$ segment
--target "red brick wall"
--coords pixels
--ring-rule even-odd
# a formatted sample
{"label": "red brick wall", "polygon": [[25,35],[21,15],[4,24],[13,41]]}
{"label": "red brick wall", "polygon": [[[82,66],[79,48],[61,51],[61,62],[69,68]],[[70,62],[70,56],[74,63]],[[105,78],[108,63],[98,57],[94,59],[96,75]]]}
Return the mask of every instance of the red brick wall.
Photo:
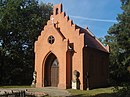
{"label": "red brick wall", "polygon": [[108,77],[108,72],[109,58],[109,54],[105,52],[100,51],[92,48],[87,47],[85,48],[84,49],[84,85],[85,87],[83,88],[87,88],[86,83],[86,81],[85,76],[88,71],[89,78],[88,76],[89,82],[89,86],[90,90],[92,88],[98,87],[102,87],[107,85]]}
{"label": "red brick wall", "polygon": [[[58,11],[61,12],[56,15],[52,15],[50,18],[51,20],[52,16],[54,18],[53,23],[50,19],[47,24],[44,28],[44,30],[40,33],[42,34],[38,37],[38,41],[35,42],[35,69],[37,73],[37,81],[36,85],[37,87],[41,87],[44,86],[44,69],[46,58],[49,52],[53,53],[57,58],[59,62],[59,83],[58,87],[63,88],[70,87],[70,81],[67,81],[73,78],[73,75],[71,76],[68,75],[70,71],[67,70],[70,69],[69,62],[66,61],[69,60],[66,56],[69,56],[67,55],[68,47],[68,40],[69,42],[74,44],[73,49],[74,49],[74,53],[72,59],[72,66],[71,74],[72,74],[74,70],[78,70],[80,72],[80,76],[79,78],[81,82],[80,88],[83,89],[83,64],[82,66],[83,60],[82,61],[83,56],[82,49],[84,45],[84,34],[79,34],[79,29],[76,29],[75,25],[73,24],[71,20],[70,21],[66,15],[65,17],[65,14],[66,13]],[[54,44],[49,44],[47,40],[50,35],[52,35],[55,37],[55,41]],[[60,27],[60,31],[56,30]],[[55,23],[55,28],[54,26]],[[55,7],[57,7],[56,5]],[[59,5],[58,7],[60,7]]]}

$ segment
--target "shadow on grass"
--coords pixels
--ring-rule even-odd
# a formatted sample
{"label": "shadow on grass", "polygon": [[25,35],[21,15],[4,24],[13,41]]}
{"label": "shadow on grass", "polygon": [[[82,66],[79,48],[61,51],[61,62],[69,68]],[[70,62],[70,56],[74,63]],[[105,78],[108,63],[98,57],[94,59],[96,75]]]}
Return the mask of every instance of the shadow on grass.
{"label": "shadow on grass", "polygon": [[75,95],[69,96],[66,97],[116,97],[116,94],[114,93],[102,93],[100,94],[99,94],[91,96],[88,95],[88,96],[84,94]]}
{"label": "shadow on grass", "polygon": [[94,96],[90,96],[93,97],[116,97],[116,93],[101,93],[103,94],[98,94]]}

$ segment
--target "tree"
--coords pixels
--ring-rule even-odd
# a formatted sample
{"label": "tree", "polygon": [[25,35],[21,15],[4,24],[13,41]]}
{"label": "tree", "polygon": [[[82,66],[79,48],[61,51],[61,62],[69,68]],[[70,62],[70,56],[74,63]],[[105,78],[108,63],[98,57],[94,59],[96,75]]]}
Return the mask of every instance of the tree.
{"label": "tree", "polygon": [[[108,44],[110,47],[110,66],[109,64],[110,75],[109,73],[111,84],[114,85],[112,84],[116,85],[115,88],[116,92],[116,96],[119,97],[130,97],[130,74],[128,70],[127,69],[129,65],[130,67],[130,0],[121,0],[122,5],[121,8],[123,10],[123,14],[118,14],[117,21],[119,22],[110,27],[108,31],[108,35],[106,35],[104,39],[99,38],[101,39],[104,44]],[[123,88],[119,88],[118,85],[121,85],[122,87]]]}
{"label": "tree", "polygon": [[118,83],[125,82],[129,82],[130,80],[130,76],[127,70],[127,68],[130,64],[130,0],[121,0],[122,5],[121,8],[123,11],[123,13],[118,15],[117,19],[119,23],[115,24],[111,27],[110,28],[108,32],[109,36],[108,34],[105,38],[106,42],[110,45],[111,50],[110,59],[110,77]]}
{"label": "tree", "polygon": [[49,18],[52,12],[52,4],[43,4],[45,3],[39,4],[37,0],[3,0],[3,2],[1,2],[0,9],[0,56],[1,60],[0,65],[0,84],[31,84],[33,71],[34,69],[34,43],[37,39],[38,36]]}

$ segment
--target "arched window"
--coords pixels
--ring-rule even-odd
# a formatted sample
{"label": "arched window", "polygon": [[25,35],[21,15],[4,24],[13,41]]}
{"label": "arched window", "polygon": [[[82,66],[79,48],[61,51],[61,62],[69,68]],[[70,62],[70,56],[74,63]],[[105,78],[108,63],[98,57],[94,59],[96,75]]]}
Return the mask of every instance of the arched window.
{"label": "arched window", "polygon": [[58,8],[56,8],[56,16],[58,13]]}
{"label": "arched window", "polygon": [[55,39],[52,35],[48,37],[48,43],[53,44],[55,40]]}

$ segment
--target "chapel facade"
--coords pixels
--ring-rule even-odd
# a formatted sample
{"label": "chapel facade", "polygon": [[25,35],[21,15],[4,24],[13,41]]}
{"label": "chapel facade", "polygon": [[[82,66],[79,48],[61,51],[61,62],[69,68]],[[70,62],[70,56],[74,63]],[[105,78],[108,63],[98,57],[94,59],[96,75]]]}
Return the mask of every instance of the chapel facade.
{"label": "chapel facade", "polygon": [[45,87],[49,86],[62,88],[63,89],[72,88],[72,82],[74,78],[74,74],[73,73],[75,70],[79,72],[79,79],[80,85],[79,89],[84,90],[88,88],[92,88],[105,86],[107,85],[108,75],[109,54],[109,46],[105,46],[90,32],[88,28],[83,28],[78,26],[72,22],[62,9],[62,4],[58,4],[54,6],[53,11],[53,15],[50,16],[50,20],[48,20],[47,24],[42,31],[40,36],[39,36],[37,41],[35,43],[35,70],[37,74],[36,83],[36,87]]}

